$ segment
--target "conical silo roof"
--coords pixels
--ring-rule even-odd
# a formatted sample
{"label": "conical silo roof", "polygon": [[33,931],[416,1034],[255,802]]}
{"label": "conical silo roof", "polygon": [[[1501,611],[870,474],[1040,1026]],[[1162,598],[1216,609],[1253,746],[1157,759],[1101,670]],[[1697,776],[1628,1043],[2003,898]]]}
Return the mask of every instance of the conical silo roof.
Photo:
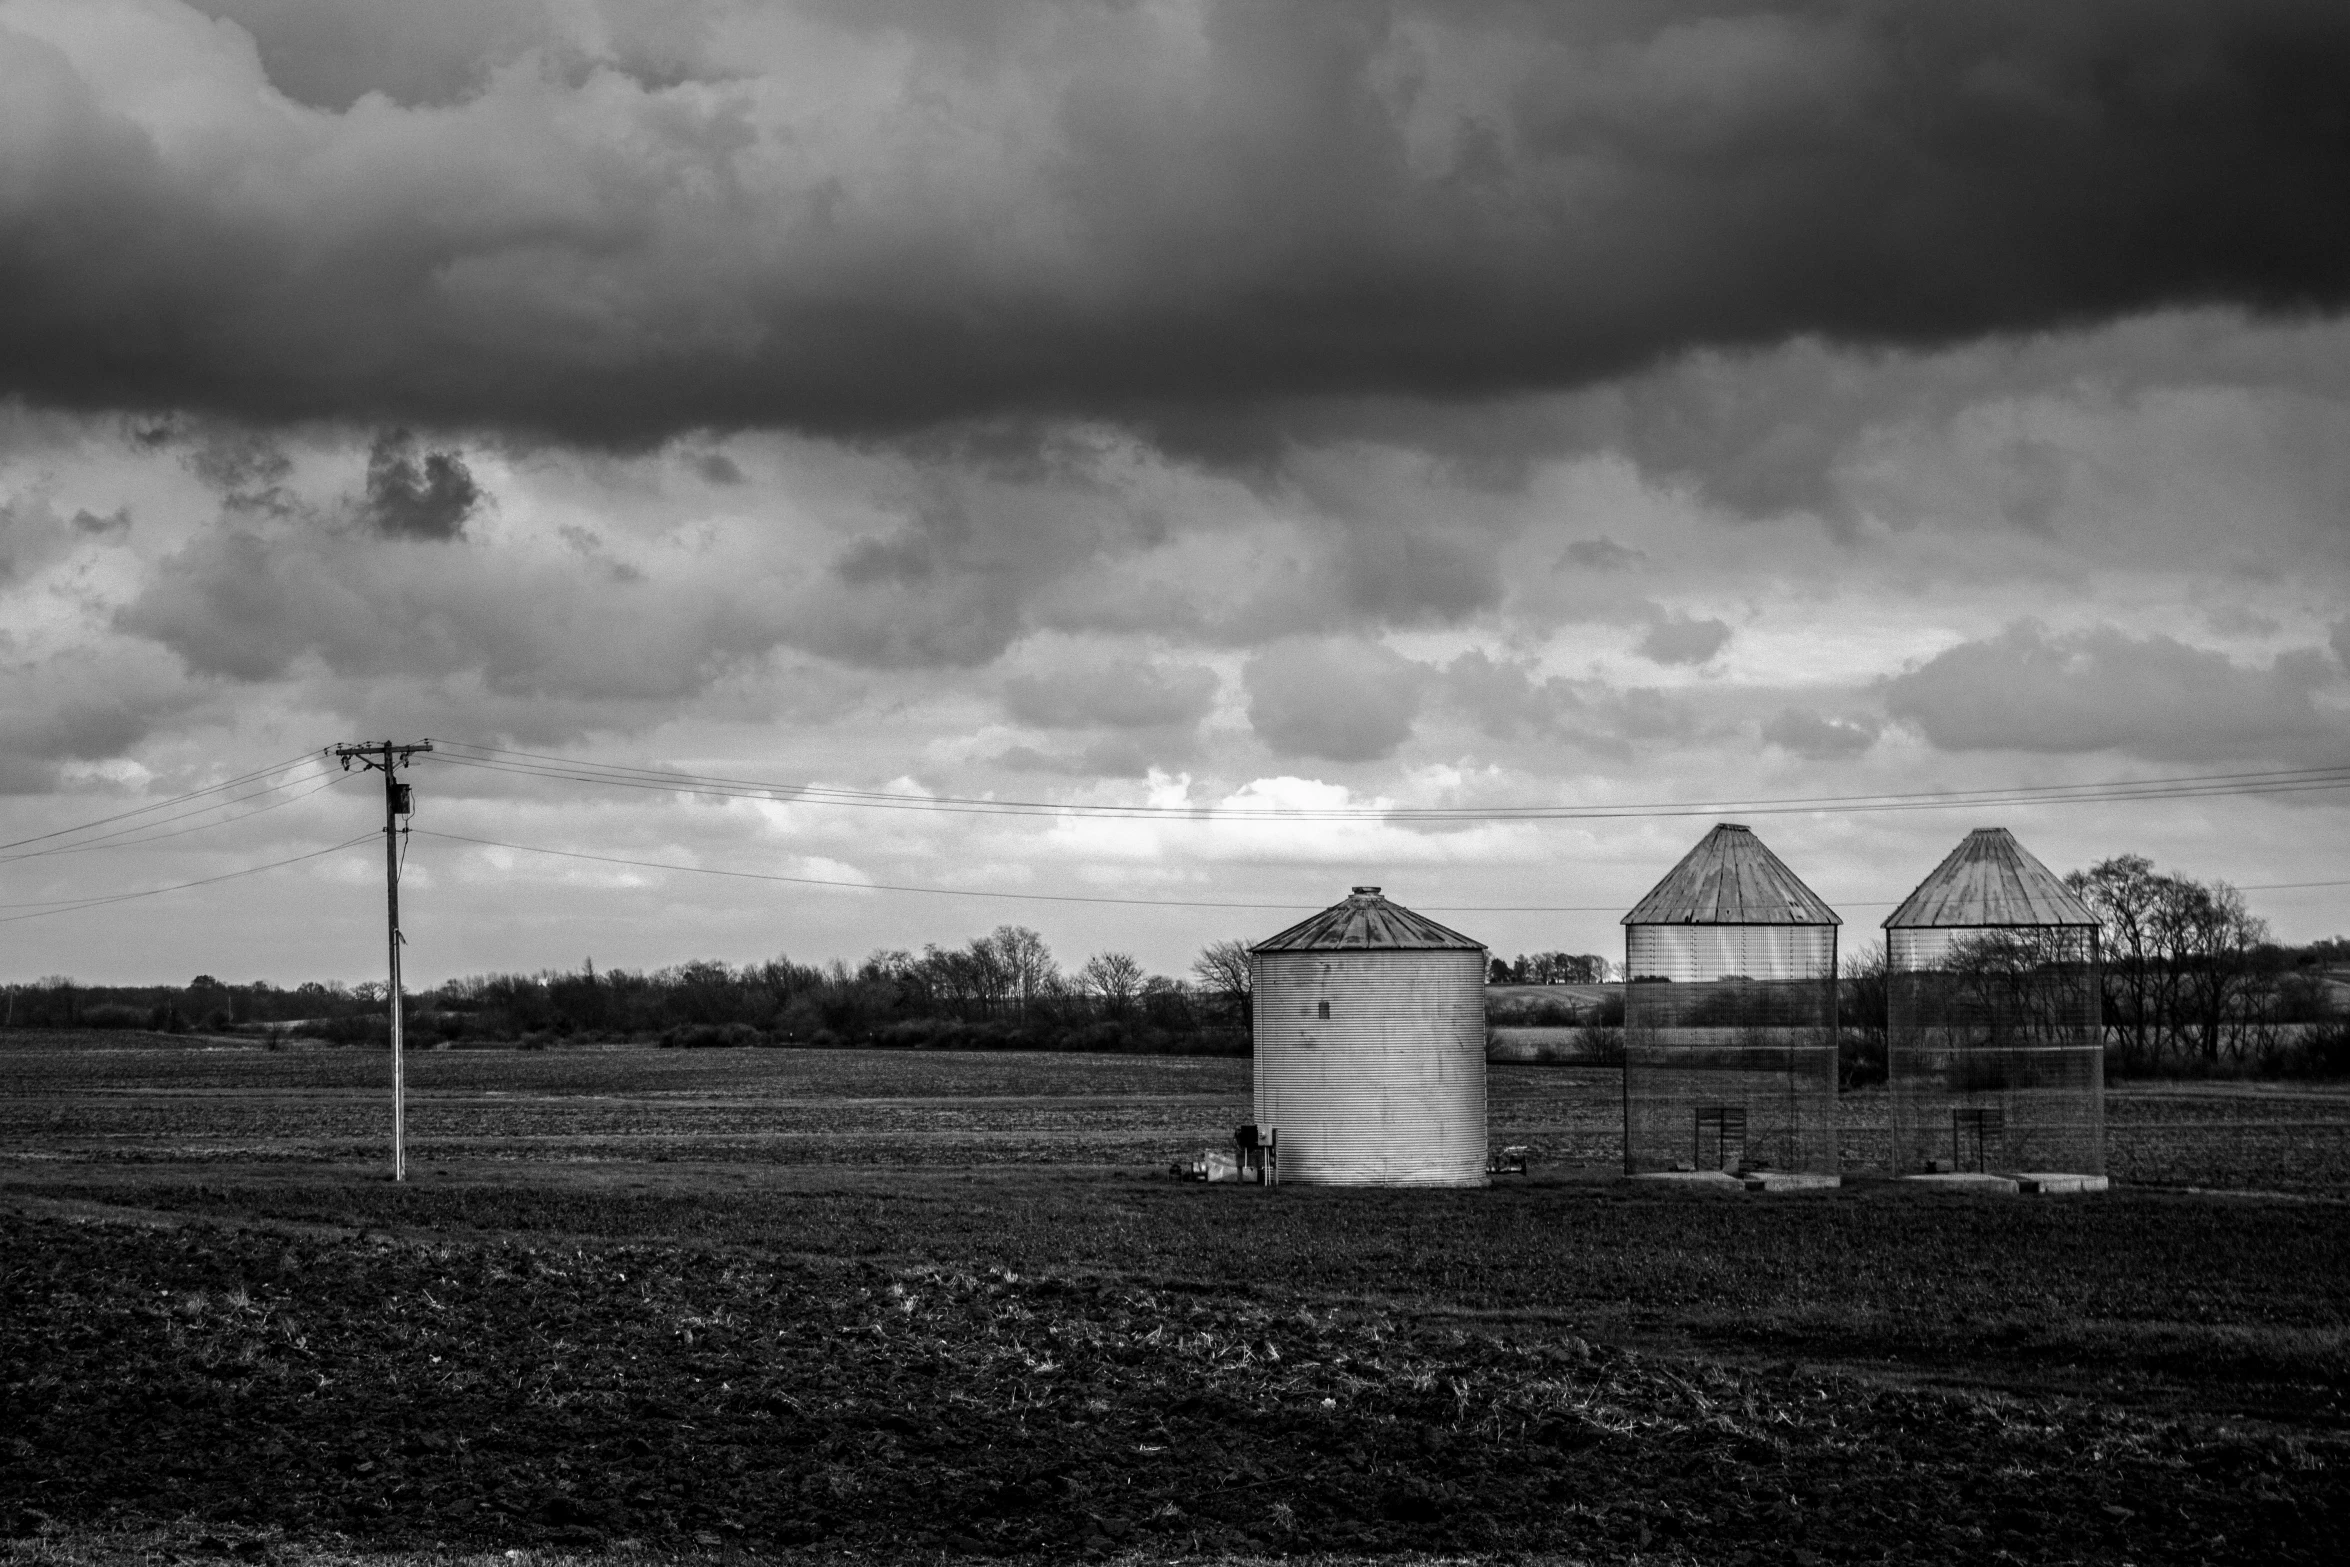
{"label": "conical silo roof", "polygon": [[2097,926],[2101,921],[2076,895],[2005,828],[1979,828],[1970,833],[1883,923],[1886,928],[2041,926]]}
{"label": "conical silo roof", "polygon": [[1484,950],[1483,944],[1384,898],[1378,886],[1357,886],[1347,899],[1253,946],[1256,953],[1319,950]]}
{"label": "conical silo roof", "polygon": [[1720,822],[1620,922],[1627,925],[1841,925],[1840,917],[1817,897],[1746,825]]}

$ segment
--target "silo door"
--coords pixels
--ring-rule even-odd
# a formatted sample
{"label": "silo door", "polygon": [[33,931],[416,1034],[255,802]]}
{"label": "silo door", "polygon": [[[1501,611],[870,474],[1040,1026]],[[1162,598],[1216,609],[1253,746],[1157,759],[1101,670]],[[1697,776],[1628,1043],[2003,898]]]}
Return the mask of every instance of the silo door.
{"label": "silo door", "polygon": [[1746,1139],[1746,1112],[1743,1107],[1711,1107],[1695,1110],[1696,1127],[1694,1167],[1699,1170],[1734,1170],[1744,1162]]}
{"label": "silo door", "polygon": [[2004,1113],[2001,1108],[1959,1108],[1953,1111],[1953,1145],[1952,1170],[1965,1172],[1982,1172],[1994,1169],[2003,1163]]}

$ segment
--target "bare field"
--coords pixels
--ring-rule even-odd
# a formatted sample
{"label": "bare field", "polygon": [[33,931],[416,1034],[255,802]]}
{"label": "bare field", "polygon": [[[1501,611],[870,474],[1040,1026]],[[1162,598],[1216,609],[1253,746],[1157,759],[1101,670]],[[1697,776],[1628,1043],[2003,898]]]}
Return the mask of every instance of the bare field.
{"label": "bare field", "polygon": [[[585,1047],[544,1050],[425,1050],[409,1056],[411,1146],[420,1159],[599,1159],[918,1164],[1163,1163],[1224,1137],[1250,1115],[1250,1064],[1242,1059],[1020,1054]],[[300,1043],[270,1051],[248,1041],[189,1042],[134,1035],[0,1034],[0,1161],[359,1160],[376,1152],[388,1135],[388,1058],[383,1051]],[[2170,1187],[2350,1196],[2350,1088],[2127,1082],[2108,1090],[2109,1169],[2117,1180]],[[1490,1119],[1494,1144],[1525,1144],[1550,1168],[1599,1172],[1621,1167],[1619,1077],[1612,1068],[1501,1065],[1490,1069]],[[1885,1160],[1888,1102],[1881,1088],[1842,1095],[1840,1140],[1848,1171],[1865,1177]]]}
{"label": "bare field", "polygon": [[[2184,1185],[2339,1188],[2344,1097],[2208,1087],[2117,1090],[2114,1147],[2171,1186],[2068,1199],[1981,1199],[1862,1179],[1837,1191],[1772,1200],[1618,1181],[1617,1077],[1611,1070],[1497,1067],[1491,1075],[1494,1139],[1537,1148],[1537,1176],[1479,1191],[1264,1190],[1174,1183],[1161,1164],[1248,1117],[1248,1062],[1225,1059],[621,1049],[422,1052],[412,1058],[414,1180],[385,1180],[385,1055],[339,1048],[0,1034],[0,1560],[67,1562],[236,1555],[288,1566],[355,1553],[566,1553],[588,1562],[1343,1559],[1697,1563],[2336,1562],[2350,1546],[2350,1212],[2336,1200],[2194,1195]],[[1866,1148],[1882,1095],[1847,1095],[1847,1150]],[[2316,1151],[2280,1175],[2261,1149]]]}

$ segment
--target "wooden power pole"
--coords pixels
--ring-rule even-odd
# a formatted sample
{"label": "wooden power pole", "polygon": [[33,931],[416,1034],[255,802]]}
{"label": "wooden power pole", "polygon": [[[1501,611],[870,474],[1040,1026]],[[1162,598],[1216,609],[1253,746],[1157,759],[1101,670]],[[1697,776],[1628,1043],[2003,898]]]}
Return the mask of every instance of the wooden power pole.
{"label": "wooden power pole", "polygon": [[404,1044],[399,895],[401,821],[412,813],[412,787],[397,781],[396,771],[416,754],[434,749],[429,741],[400,745],[388,741],[340,745],[332,749],[347,772],[355,760],[366,770],[381,770],[385,779],[385,834],[387,859],[388,1005],[393,1097],[392,1136],[393,1180],[406,1180],[404,1122]]}

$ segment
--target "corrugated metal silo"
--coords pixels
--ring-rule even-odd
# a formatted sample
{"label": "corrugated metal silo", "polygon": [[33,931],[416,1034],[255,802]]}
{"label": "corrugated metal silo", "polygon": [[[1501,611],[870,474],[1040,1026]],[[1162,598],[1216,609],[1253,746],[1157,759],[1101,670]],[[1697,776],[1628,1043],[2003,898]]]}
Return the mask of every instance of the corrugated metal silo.
{"label": "corrugated metal silo", "polygon": [[1888,1085],[1892,1107],[1893,1171],[1901,1176],[1939,1171],[2104,1176],[2102,1037],[2097,916],[2003,827],[1972,832],[1885,922],[1888,968]]}
{"label": "corrugated metal silo", "polygon": [[1626,916],[1625,1157],[1627,1174],[1687,1170],[1750,1170],[1829,1180],[1840,1176],[1837,1124],[1837,915],[1743,824],[1720,823]]}
{"label": "corrugated metal silo", "polygon": [[1402,1186],[1478,1186],[1488,1182],[1484,997],[1486,950],[1480,943],[1385,899],[1377,887],[1356,887],[1348,899],[1252,948],[1256,1118],[1260,1129],[1278,1134],[1278,1179],[1284,1183]]}

